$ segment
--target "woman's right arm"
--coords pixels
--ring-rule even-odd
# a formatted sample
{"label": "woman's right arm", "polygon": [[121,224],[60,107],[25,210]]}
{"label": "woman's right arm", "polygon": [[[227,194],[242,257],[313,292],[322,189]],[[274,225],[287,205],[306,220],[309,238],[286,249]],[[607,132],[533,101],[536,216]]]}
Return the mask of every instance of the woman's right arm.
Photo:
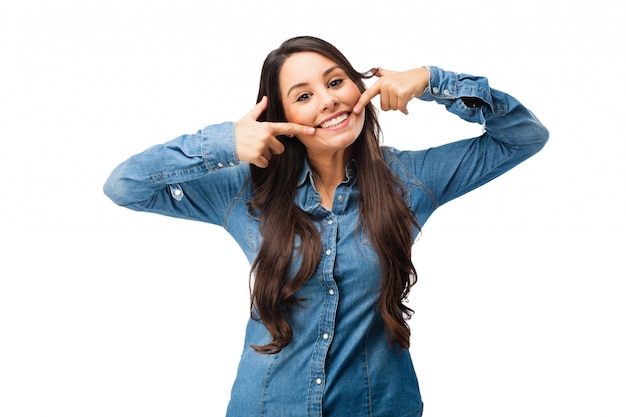
{"label": "woman's right arm", "polygon": [[249,174],[248,164],[241,164],[237,156],[235,140],[235,124],[230,122],[209,126],[193,134],[183,135],[163,144],[156,145],[124,161],[113,170],[104,186],[104,193],[116,204],[138,211],[151,212],[169,216],[220,224],[230,204]]}
{"label": "woman's right arm", "polygon": [[135,210],[212,223],[221,225],[232,202],[249,176],[249,163],[263,168],[267,166],[272,155],[282,153],[285,147],[275,136],[281,135],[294,136],[305,133],[310,135],[316,130],[312,127],[290,123],[257,121],[268,105],[265,96],[251,111],[235,123],[229,122],[209,126],[191,135],[184,135],[163,144],[154,146],[128,159],[113,170],[104,186],[104,193],[116,204]]}

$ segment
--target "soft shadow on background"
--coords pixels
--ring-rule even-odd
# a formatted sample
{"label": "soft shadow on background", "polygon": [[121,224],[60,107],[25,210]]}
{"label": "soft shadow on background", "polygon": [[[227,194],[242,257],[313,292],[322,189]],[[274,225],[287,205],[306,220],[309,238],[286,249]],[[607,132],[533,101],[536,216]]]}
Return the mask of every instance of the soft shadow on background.
{"label": "soft shadow on background", "polygon": [[[153,144],[227,120],[237,120],[253,108],[262,61],[283,39],[304,34],[319,36],[335,44],[362,71],[377,65],[399,71],[426,64],[489,77],[492,86],[518,97],[549,127],[552,138],[541,153],[502,177],[440,209],[426,225],[414,251],[419,280],[410,300],[414,310],[412,352],[428,416],[624,416],[625,367],[623,263],[625,150],[623,129],[620,43],[624,36],[624,14],[611,2],[556,2],[533,0],[518,4],[484,0],[437,2],[402,1],[368,4],[361,2],[230,1],[214,6],[205,1],[29,1],[0,4],[0,242],[0,414],[4,417],[62,415],[66,417],[103,416],[223,416],[242,346],[248,304],[248,265],[228,235],[217,227],[133,212],[114,206],[101,192],[103,182],[117,163]],[[463,123],[434,103],[413,102],[408,117],[398,113],[381,115],[386,144],[409,149],[419,149],[478,134],[477,127]]]}

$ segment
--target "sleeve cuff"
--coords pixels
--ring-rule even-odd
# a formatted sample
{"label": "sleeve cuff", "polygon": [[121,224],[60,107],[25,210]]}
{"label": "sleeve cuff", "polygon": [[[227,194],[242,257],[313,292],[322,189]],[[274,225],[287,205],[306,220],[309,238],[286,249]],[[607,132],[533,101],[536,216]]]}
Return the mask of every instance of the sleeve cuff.
{"label": "sleeve cuff", "polygon": [[235,143],[234,126],[234,122],[225,122],[221,124],[208,126],[201,131],[201,135],[203,139],[201,146],[206,163],[210,171],[213,171],[239,164]]}

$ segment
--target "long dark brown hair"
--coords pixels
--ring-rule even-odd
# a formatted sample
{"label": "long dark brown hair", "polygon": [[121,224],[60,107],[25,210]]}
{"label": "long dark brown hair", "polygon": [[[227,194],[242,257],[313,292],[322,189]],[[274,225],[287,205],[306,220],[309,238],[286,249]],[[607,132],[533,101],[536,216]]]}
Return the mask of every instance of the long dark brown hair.
{"label": "long dark brown hair", "polygon": [[[272,156],[267,168],[250,167],[254,194],[250,209],[259,214],[263,241],[251,270],[251,316],[265,325],[273,339],[268,345],[252,347],[260,353],[277,353],[290,342],[293,335],[289,320],[289,311],[303,301],[296,297],[297,291],[314,273],[320,259],[322,248],[320,236],[314,224],[315,219],[294,204],[298,180],[306,158],[306,149],[300,141],[278,136],[285,147],[284,153]],[[364,108],[365,116],[364,128],[352,147],[352,156],[357,165],[357,177],[360,190],[359,220],[378,255],[382,274],[377,306],[383,320],[388,341],[408,350],[410,340],[410,330],[406,321],[414,312],[405,304],[410,288],[416,283],[416,272],[411,259],[412,227],[418,227],[403,199],[402,188],[387,167],[380,144],[380,127],[374,106],[370,103]],[[280,70],[288,57],[297,52],[316,52],[332,60],[341,67],[362,93],[366,87],[363,81],[364,74],[356,71],[340,51],[326,41],[310,36],[291,38],[269,54],[263,64],[257,101],[267,96],[269,105],[258,121],[286,121],[279,85]],[[289,275],[289,268],[293,261],[294,249],[302,264],[294,277]]]}

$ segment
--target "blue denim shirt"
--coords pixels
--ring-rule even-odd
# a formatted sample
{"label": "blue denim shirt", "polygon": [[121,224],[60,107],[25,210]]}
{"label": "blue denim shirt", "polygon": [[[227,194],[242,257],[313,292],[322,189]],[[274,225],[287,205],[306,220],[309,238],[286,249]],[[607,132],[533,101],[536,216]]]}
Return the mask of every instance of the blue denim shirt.
{"label": "blue denim shirt", "polygon": [[[346,180],[337,187],[330,212],[322,206],[308,164],[301,173],[295,205],[319,218],[317,225],[321,235],[324,254],[315,272],[296,296],[306,300],[302,308],[294,308],[289,319],[294,333],[292,342],[277,354],[259,354],[250,345],[264,345],[271,340],[263,324],[252,319],[248,322],[241,359],[227,412],[227,416],[419,417],[422,413],[422,400],[409,351],[388,344],[380,315],[376,309],[380,270],[376,253],[358,222],[358,184],[355,177],[357,167],[352,161],[346,168]],[[383,148],[388,167],[399,179],[406,192],[406,201],[420,225],[441,205],[493,179],[540,150],[548,139],[547,129],[513,97],[489,87],[487,79],[430,67],[430,85],[419,99],[443,104],[449,111],[467,121],[482,124],[485,132],[481,136],[419,151],[403,151],[388,147]],[[251,212],[247,203],[252,198],[249,165],[238,162],[234,138],[234,123],[228,122],[209,126],[192,135],[184,135],[135,155],[115,168],[104,187],[105,193],[117,204],[133,209],[219,225],[229,232],[252,263],[261,245],[258,213]],[[299,267],[295,258],[293,272]]]}

